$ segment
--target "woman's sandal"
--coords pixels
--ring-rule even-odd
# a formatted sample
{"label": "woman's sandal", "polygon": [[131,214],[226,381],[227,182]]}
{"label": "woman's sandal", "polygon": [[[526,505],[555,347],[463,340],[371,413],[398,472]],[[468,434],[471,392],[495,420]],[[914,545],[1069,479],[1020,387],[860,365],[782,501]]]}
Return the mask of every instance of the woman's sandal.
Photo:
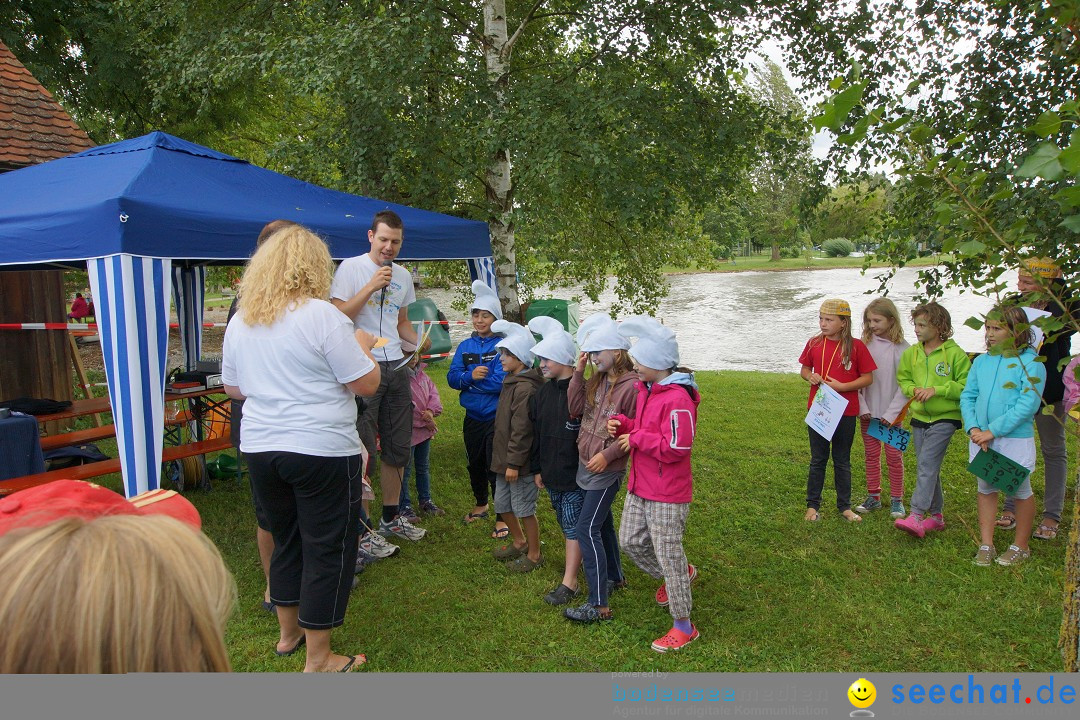
{"label": "woman's sandal", "polygon": [[851,523],[857,523],[862,522],[863,518],[849,508],[841,513],[841,516]]}
{"label": "woman's sandal", "polygon": [[995,522],[995,529],[1011,530],[1016,527],[1016,518],[1014,514],[1002,512]]}
{"label": "woman's sandal", "polygon": [[806,512],[804,516],[804,520],[811,522],[817,522],[820,516],[817,510],[813,508],[807,508]]}
{"label": "woman's sandal", "polygon": [[1042,522],[1037,528],[1033,534],[1033,537],[1037,539],[1049,541],[1056,539],[1059,530],[1058,526],[1049,526]]}
{"label": "woman's sandal", "polygon": [[508,537],[510,533],[509,527],[504,525],[503,527],[499,528],[495,528],[491,534],[491,538],[496,539],[504,539]]}
{"label": "woman's sandal", "polygon": [[359,654],[355,656],[349,656],[349,661],[339,670],[336,672],[343,673],[351,672],[354,668],[367,663],[366,655],[362,654]]}

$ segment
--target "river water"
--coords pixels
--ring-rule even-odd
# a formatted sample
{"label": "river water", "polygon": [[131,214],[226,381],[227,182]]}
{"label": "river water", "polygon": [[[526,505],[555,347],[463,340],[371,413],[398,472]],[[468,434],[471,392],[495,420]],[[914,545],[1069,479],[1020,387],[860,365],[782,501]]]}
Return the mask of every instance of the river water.
{"label": "river water", "polygon": [[[846,298],[853,308],[853,333],[861,335],[862,310],[874,297],[879,283],[875,276],[883,271],[870,270],[865,275],[858,269],[829,269],[810,271],[704,273],[669,276],[670,293],[659,305],[656,316],[677,332],[682,363],[696,370],[751,370],[775,372],[798,372],[798,358],[807,339],[817,333],[818,307],[826,297]],[[967,352],[984,350],[983,334],[964,325],[965,319],[985,313],[993,304],[993,300],[952,288],[938,301],[951,313],[956,341]],[[915,304],[917,270],[903,267],[890,282],[888,297],[899,306],[907,340],[915,341],[909,315]],[[417,295],[432,298],[450,320],[466,320],[466,316],[449,308],[455,291],[422,288]],[[616,297],[611,288],[595,303],[585,299],[581,304],[580,320],[611,307]],[[453,325],[450,334],[455,345],[472,330],[469,326]],[[580,291],[561,289],[553,297],[569,298]]]}

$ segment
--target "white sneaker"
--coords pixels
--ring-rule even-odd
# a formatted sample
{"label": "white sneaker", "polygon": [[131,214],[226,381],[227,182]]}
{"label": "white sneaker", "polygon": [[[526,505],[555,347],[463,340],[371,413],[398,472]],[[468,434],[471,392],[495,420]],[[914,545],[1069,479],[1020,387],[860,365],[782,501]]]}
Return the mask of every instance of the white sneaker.
{"label": "white sneaker", "polygon": [[401,516],[397,516],[389,523],[381,519],[379,525],[378,534],[385,538],[391,535],[413,541],[418,541],[425,536],[427,531],[410,523]]}
{"label": "white sneaker", "polygon": [[384,539],[379,534],[369,531],[360,540],[359,546],[360,551],[377,559],[386,558],[390,557],[399,552],[400,548]]}

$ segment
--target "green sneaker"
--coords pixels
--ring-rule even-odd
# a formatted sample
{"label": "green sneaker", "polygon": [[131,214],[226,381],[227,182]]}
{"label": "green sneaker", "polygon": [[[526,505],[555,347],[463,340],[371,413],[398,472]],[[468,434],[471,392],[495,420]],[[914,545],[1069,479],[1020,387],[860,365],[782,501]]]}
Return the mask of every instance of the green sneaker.
{"label": "green sneaker", "polygon": [[976,566],[985,567],[989,567],[993,564],[996,554],[994,547],[989,545],[981,545],[973,561]]}
{"label": "green sneaker", "polygon": [[902,518],[907,514],[902,500],[894,497],[891,502],[890,515],[894,519]]}
{"label": "green sneaker", "polygon": [[853,509],[858,513],[865,514],[882,508],[882,504],[879,497],[871,495]]}

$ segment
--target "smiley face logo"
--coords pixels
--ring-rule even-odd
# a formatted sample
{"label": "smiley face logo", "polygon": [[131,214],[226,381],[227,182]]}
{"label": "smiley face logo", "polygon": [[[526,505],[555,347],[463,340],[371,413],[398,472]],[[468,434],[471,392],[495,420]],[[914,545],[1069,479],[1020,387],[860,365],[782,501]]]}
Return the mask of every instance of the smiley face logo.
{"label": "smiley face logo", "polygon": [[876,688],[872,683],[864,678],[860,678],[848,688],[848,696],[849,700],[854,707],[861,709],[869,708],[876,701]]}

